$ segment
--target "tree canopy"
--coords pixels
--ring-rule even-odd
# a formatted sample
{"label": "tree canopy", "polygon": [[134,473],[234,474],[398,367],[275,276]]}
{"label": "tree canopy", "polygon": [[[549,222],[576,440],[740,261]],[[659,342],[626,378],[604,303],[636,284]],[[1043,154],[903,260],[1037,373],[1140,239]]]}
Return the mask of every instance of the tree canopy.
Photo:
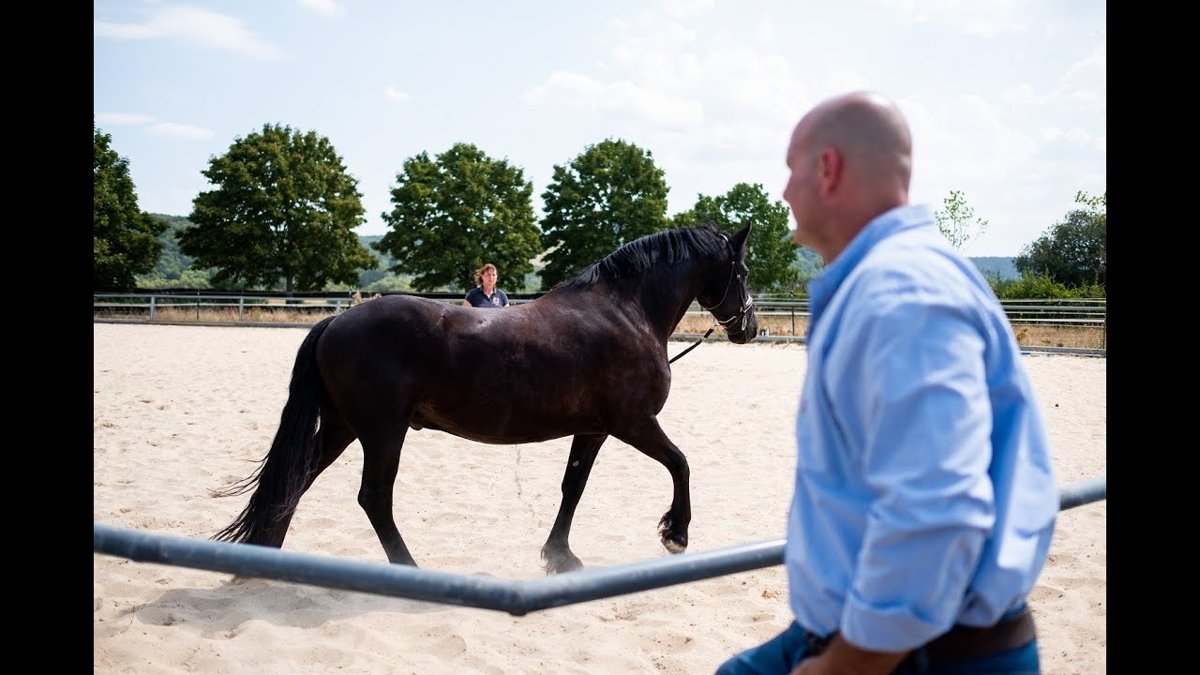
{"label": "tree canopy", "polygon": [[474,145],[459,142],[433,160],[423,152],[405,161],[391,193],[392,211],[381,215],[390,230],[373,246],[395,259],[391,272],[413,274],[412,287],[416,290],[427,291],[446,286],[467,289],[475,286],[474,271],[489,261],[497,266],[501,275],[499,286],[513,289],[502,280],[509,279],[523,287],[525,275],[533,270],[531,260],[543,251],[532,205],[532,184],[524,178],[522,169],[489,157]]}
{"label": "tree canopy", "polygon": [[93,192],[94,290],[125,290],[135,287],[135,275],[146,273],[153,269],[161,250],[161,243],[158,236],[167,225],[139,209],[134,185],[129,170],[128,161],[111,148],[111,136],[103,132],[94,125],[94,187]]}
{"label": "tree canopy", "polygon": [[194,258],[197,267],[214,268],[213,283],[217,286],[242,283],[273,289],[282,279],[285,292],[322,290],[327,283],[355,284],[360,269],[374,267],[379,261],[361,245],[353,229],[364,222],[360,192],[329,140],[312,131],[302,133],[287,126],[267,124],[260,131],[235,140],[226,154],[211,159],[203,174],[217,188],[200,193],[193,201],[193,210],[188,218],[196,226],[179,233],[180,251]]}
{"label": "tree canopy", "polygon": [[1013,262],[1023,276],[1042,275],[1069,288],[1093,285],[1106,286],[1106,195],[1091,196],[1081,191],[1076,194],[1075,202],[1085,207],[1067,212],[1064,220],[1052,226],[1038,239],[1024,247]]}
{"label": "tree canopy", "polygon": [[545,265],[539,273],[544,291],[574,277],[589,265],[606,256],[625,243],[665,229],[668,187],[662,170],[655,165],[651,153],[623,140],[607,139],[587,148],[567,165],[554,165],[551,181],[543,194],[542,247],[549,250],[544,257]]}
{"label": "tree canopy", "polygon": [[694,207],[673,217],[672,224],[679,227],[712,223],[722,230],[732,233],[751,223],[752,229],[747,241],[746,263],[750,270],[748,285],[753,292],[789,291],[795,287],[796,275],[793,265],[796,259],[796,246],[791,239],[788,227],[789,209],[780,200],[770,201],[761,184],[738,183],[725,195],[714,197],[699,195]]}

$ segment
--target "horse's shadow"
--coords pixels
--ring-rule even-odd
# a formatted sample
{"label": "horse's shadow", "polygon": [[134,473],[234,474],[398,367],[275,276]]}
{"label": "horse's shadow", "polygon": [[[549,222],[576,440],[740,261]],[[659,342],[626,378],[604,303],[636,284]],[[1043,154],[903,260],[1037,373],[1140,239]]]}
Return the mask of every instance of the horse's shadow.
{"label": "horse's shadow", "polygon": [[247,621],[260,620],[284,627],[315,628],[332,621],[360,616],[372,612],[420,614],[451,610],[453,606],[436,603],[266,579],[230,577],[214,588],[169,589],[155,601],[138,606],[130,610],[138,620],[150,625],[167,626],[185,623],[201,630],[217,633],[233,633]]}

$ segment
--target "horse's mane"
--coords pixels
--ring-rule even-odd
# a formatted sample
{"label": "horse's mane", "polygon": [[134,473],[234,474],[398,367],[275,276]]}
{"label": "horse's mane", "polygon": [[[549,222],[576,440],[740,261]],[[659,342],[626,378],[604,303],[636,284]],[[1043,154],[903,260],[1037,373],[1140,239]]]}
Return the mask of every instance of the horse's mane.
{"label": "horse's mane", "polygon": [[648,235],[626,243],[604,258],[589,266],[574,278],[561,283],[556,287],[587,288],[604,279],[617,280],[643,276],[657,266],[720,255],[725,245],[720,230],[710,223],[699,226],[669,229]]}

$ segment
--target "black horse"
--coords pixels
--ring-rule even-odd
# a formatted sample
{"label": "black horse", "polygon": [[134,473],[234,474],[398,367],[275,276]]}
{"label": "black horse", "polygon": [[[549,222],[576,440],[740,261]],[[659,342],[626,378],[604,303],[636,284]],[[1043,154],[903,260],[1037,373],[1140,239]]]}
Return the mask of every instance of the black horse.
{"label": "black horse", "polygon": [[757,336],[757,321],[746,285],[745,244],[750,225],[730,236],[710,225],[661,231],[629,243],[534,301],[504,309],[467,308],[413,296],[384,296],[316,323],[298,350],[287,400],[270,450],[252,475],[217,495],[254,493],[237,519],[212,537],[218,540],[281,547],[300,497],[356,437],[361,443],[365,462],[358,499],[392,563],[416,565],[392,517],[392,498],[401,450],[408,429],[436,429],[477,442],[496,444],[531,443],[574,436],[562,483],[562,503],[541,554],[549,574],[583,567],[567,543],[573,516],[601,444],[611,435],[666,466],[673,481],[673,501],[658,525],[662,544],[674,554],[686,550],[691,515],[688,461],[655,419],[667,400],[671,379],[666,342],[694,299],[723,325],[730,342],[744,344]]}

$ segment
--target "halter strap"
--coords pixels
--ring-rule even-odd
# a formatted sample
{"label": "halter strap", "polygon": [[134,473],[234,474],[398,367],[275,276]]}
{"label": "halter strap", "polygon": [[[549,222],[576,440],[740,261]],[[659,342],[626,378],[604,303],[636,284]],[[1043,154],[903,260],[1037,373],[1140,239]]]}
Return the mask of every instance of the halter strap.
{"label": "halter strap", "polygon": [[[735,314],[723,320],[716,317],[714,312],[715,322],[700,339],[684,350],[670,359],[668,363],[673,363],[692,350],[711,335],[718,324],[728,328],[735,320],[741,319],[739,328],[741,332],[745,331],[748,320],[748,311],[754,305],[752,297],[747,293],[744,301]],[[712,306],[706,306],[697,298],[698,304],[707,311],[711,312],[724,303],[733,284],[738,261],[734,254],[735,253],[727,235],[722,232],[720,234],[730,252],[731,260],[731,267],[730,276],[723,294],[720,300]]]}
{"label": "halter strap", "polygon": [[[707,311],[712,312],[716,316],[713,310],[721,306],[725,301],[732,286],[738,261],[734,255],[734,251],[727,235],[722,231],[720,234],[730,252],[731,262],[730,276],[723,294],[720,300],[712,306],[706,306],[697,299],[698,304]],[[718,318],[717,322],[721,325],[727,327],[740,317],[740,330],[744,332],[748,319],[747,312],[754,304],[751,296],[747,293],[744,301],[733,315],[723,320]]]}
{"label": "halter strap", "polygon": [[669,360],[669,364],[674,362],[691,351],[703,341],[709,337],[715,329],[717,322],[712,325],[703,336],[690,346]]}

